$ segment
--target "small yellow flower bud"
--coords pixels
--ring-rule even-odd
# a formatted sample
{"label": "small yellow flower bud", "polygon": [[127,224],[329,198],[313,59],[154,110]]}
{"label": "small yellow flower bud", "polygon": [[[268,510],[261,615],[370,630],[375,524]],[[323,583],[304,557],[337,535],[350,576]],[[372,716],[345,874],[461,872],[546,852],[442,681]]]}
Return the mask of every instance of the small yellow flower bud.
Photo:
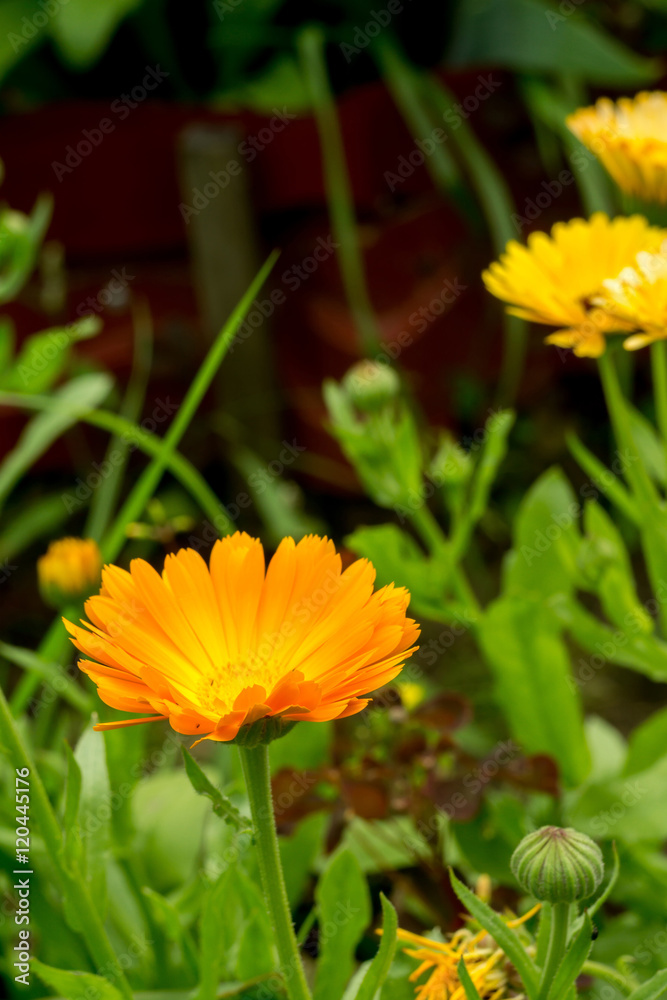
{"label": "small yellow flower bud", "polygon": [[62,608],[73,601],[85,599],[99,588],[101,576],[101,555],[97,544],[94,540],[69,537],[61,539],[50,544],[46,554],[39,558],[37,565],[40,591],[45,602],[57,608]]}

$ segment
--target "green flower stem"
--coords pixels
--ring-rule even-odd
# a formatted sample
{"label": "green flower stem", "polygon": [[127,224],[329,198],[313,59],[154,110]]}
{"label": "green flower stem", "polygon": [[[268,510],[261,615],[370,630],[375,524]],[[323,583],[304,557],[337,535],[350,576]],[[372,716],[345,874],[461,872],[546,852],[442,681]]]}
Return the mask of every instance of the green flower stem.
{"label": "green flower stem", "polygon": [[306,981],[293,924],[284,881],[274,817],[270,776],[268,744],[262,744],[253,748],[238,746],[254,825],[255,839],[262,885],[276,939],[281,969],[290,1000],[310,1000],[310,993]]}
{"label": "green flower stem", "polygon": [[651,361],[653,382],[658,426],[663,440],[663,446],[667,453],[667,344],[665,340],[659,340],[651,345]]}
{"label": "green flower stem", "polygon": [[482,615],[482,609],[462,567],[456,563],[452,556],[451,545],[438,522],[426,504],[422,504],[420,507],[410,512],[410,517],[416,530],[433,557],[445,559],[449,562],[453,589],[458,597],[472,613],[471,617],[478,618]]}
{"label": "green flower stem", "polygon": [[34,762],[28,753],[4,695],[0,689],[0,741],[13,767],[20,769],[27,768],[29,772],[30,809],[55,868],[61,885],[68,897],[80,920],[83,936],[93,961],[98,969],[108,969],[114,971],[114,984],[127,1000],[132,1000],[132,991],[125,975],[119,965],[96,906],[79,870],[69,866],[65,861],[63,836],[47,794]]}
{"label": "green flower stem", "polygon": [[[629,414],[620,385],[616,368],[611,354],[609,349],[597,359],[607,408],[618,447],[633,457],[638,457],[638,450],[635,446]],[[655,510],[660,498],[642,462],[631,461],[627,466],[626,477],[639,502]]]}
{"label": "green flower stem", "polygon": [[[548,995],[556,972],[564,956],[567,943],[570,903],[562,902],[551,905],[551,918],[550,935],[545,962],[541,972],[536,1000],[547,1000]],[[543,904],[547,906],[551,904]]]}
{"label": "green flower stem", "polygon": [[379,353],[381,346],[379,330],[366,282],[365,267],[360,245],[353,198],[338,115],[327,74],[324,36],[317,26],[308,26],[298,35],[298,46],[302,70],[310,94],[321,145],[325,185],[333,234],[338,244],[338,259],[345,293],[359,336],[361,349],[370,357]]}

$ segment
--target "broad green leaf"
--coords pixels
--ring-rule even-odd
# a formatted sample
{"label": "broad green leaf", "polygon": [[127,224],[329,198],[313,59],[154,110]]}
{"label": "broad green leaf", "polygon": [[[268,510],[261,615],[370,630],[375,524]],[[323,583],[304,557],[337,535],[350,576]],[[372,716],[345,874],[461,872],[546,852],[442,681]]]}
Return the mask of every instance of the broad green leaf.
{"label": "broad green leaf", "polygon": [[328,819],[327,813],[316,813],[302,820],[297,826],[295,832],[288,836],[280,838],[280,852],[288,899],[291,907],[295,910],[301,900],[308,881],[322,850],[326,823]]}
{"label": "broad green leaf", "polygon": [[537,970],[531,958],[519,938],[500,916],[455,877],[454,873],[450,869],[450,878],[453,889],[461,902],[474,919],[489,933],[514,965],[522,980],[528,994],[532,996],[537,986]]}
{"label": "broad green leaf", "polygon": [[596,839],[615,839],[627,845],[653,841],[661,842],[667,839],[667,812],[664,807],[664,792],[667,781],[667,754],[650,768],[623,778],[587,785],[576,793],[567,809],[567,823]]}
{"label": "broad green leaf", "polygon": [[557,594],[554,599],[549,602],[549,606],[563,627],[569,632],[579,645],[591,655],[585,658],[579,657],[574,667],[574,681],[578,687],[583,687],[601,669],[608,663],[614,663],[637,671],[657,681],[667,680],[667,643],[652,635],[642,634],[640,629],[634,627],[632,618],[626,629],[614,629],[605,625],[574,599]]}
{"label": "broad green leaf", "polygon": [[3,390],[34,393],[39,394],[49,390],[68,365],[73,345],[84,339],[88,339],[99,333],[102,328],[102,321],[97,316],[87,316],[66,326],[56,327],[43,331],[26,339],[12,367],[0,381]]}
{"label": "broad green leaf", "polygon": [[659,72],[659,64],[635,54],[582,14],[537,0],[468,0],[457,5],[457,15],[445,61],[448,66],[494,66],[522,72],[572,74],[585,81],[599,85],[636,86],[655,80]]}
{"label": "broad green leaf", "polygon": [[68,861],[79,860],[81,849],[81,836],[79,818],[79,812],[82,783],[81,769],[68,743],[66,741],[65,748],[67,760],[67,769],[65,803],[63,822],[65,841],[65,855]]}
{"label": "broad green leaf", "polygon": [[[71,380],[54,392],[52,406],[31,419],[23,431],[14,449],[9,452],[0,466],[0,503],[23,475],[50,446],[57,438],[76,423],[79,415],[99,405],[108,394],[113,384],[111,377],[101,372],[79,376]],[[0,392],[0,405],[4,402]]]}
{"label": "broad green leaf", "polygon": [[652,715],[644,722],[635,729],[629,737],[627,758],[625,763],[624,774],[628,776],[647,769],[652,766],[667,753],[667,708],[663,708]]}
{"label": "broad green leaf", "polygon": [[662,1000],[667,994],[667,969],[662,969],[654,975],[651,979],[644,983],[630,994],[627,1000]]}
{"label": "broad green leaf", "polygon": [[569,945],[568,949],[557,971],[549,990],[548,997],[557,1000],[561,997],[565,997],[577,978],[592,948],[593,941],[592,936],[592,923],[589,916],[585,913],[582,925]]}
{"label": "broad green leaf", "polygon": [[316,887],[315,896],[318,907],[320,954],[314,988],[314,1000],[339,1000],[354,969],[354,957],[356,947],[371,918],[369,891],[357,860],[349,851],[339,850],[330,860]]}
{"label": "broad green leaf", "polygon": [[627,629],[631,626],[638,632],[650,633],[653,629],[653,620],[640,601],[636,591],[630,558],[620,533],[607,513],[596,502],[588,502],[585,508],[584,521],[587,538],[590,544],[589,558],[591,585],[600,598],[605,615],[617,626]]}
{"label": "broad green leaf", "polygon": [[227,823],[234,827],[238,832],[247,832],[252,831],[252,824],[248,818],[243,816],[238,809],[219,789],[215,787],[186,748],[182,746],[182,752],[186,773],[194,789],[198,794],[203,795],[211,800],[213,807],[213,812]]}
{"label": "broad green leaf", "polygon": [[105,978],[88,972],[68,971],[45,965],[34,957],[31,961],[31,967],[45,984],[55,991],[56,995],[71,1000],[89,1000],[94,997],[98,1000],[123,1000],[122,993]]}
{"label": "broad green leaf", "polygon": [[93,898],[100,913],[104,914],[106,907],[106,868],[107,856],[111,846],[111,819],[113,804],[107,767],[104,736],[90,727],[84,731],[76,747],[74,757],[80,769],[81,785],[78,814],[82,851],[82,868]]}
{"label": "broad green leaf", "polygon": [[396,949],[396,937],[398,926],[398,920],[396,910],[381,892],[380,898],[383,914],[382,940],[378,951],[366,972],[358,990],[350,1000],[373,1000],[382,986],[389,972]]}
{"label": "broad green leaf", "polygon": [[3,253],[0,257],[0,303],[10,302],[19,293],[34,268],[38,252],[51,220],[53,201],[52,195],[43,194],[38,198],[30,216],[7,208],[0,210],[0,241]]}
{"label": "broad green leaf", "polygon": [[141,794],[134,794],[132,798],[133,819],[137,832],[135,847],[143,856],[148,884],[161,893],[169,892],[194,876],[201,847],[205,818],[210,815],[210,805],[204,797],[194,795],[190,781],[184,771],[160,770],[141,781]]}
{"label": "broad green leaf", "polygon": [[205,896],[200,923],[199,940],[200,949],[199,956],[200,982],[194,1000],[216,1000],[218,984],[224,966],[225,956],[221,947],[223,929],[222,925],[229,917],[226,905],[226,897],[230,875],[228,870],[221,875]]}
{"label": "broad green leaf", "polygon": [[590,757],[584,734],[582,708],[572,677],[569,656],[560,634],[559,624],[550,609],[540,602],[507,596],[491,604],[480,624],[478,633],[483,651],[494,673],[496,698],[510,725],[511,732],[525,753],[548,753],[557,760],[566,784],[575,785],[584,779],[590,768]]}
{"label": "broad green leaf", "polygon": [[504,577],[504,593],[539,598],[560,593],[571,593],[578,576],[578,564],[581,542],[578,524],[584,509],[560,469],[552,468],[543,474],[528,492],[521,504],[515,521],[513,549],[506,561]]}
{"label": "broad green leaf", "polygon": [[622,773],[627,753],[627,746],[624,738],[617,728],[598,715],[589,715],[585,721],[585,729],[587,742],[590,750],[592,763],[589,780],[594,782],[616,778]]}
{"label": "broad green leaf", "polygon": [[57,15],[50,21],[50,30],[62,58],[71,67],[78,70],[87,68],[103,54],[119,24],[129,13],[139,6],[141,0],[68,0],[68,4],[62,6]]}

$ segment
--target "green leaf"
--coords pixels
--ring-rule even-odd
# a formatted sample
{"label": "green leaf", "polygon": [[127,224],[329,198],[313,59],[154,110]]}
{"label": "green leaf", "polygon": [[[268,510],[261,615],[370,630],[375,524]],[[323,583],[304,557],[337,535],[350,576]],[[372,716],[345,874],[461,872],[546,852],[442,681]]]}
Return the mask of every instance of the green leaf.
{"label": "green leaf", "polygon": [[583,509],[572,488],[560,469],[552,468],[540,477],[526,495],[520,507],[515,521],[513,549],[506,561],[504,577],[504,593],[539,598],[550,597],[558,593],[572,593],[578,576],[578,563],[581,546],[581,538],[578,525]]}
{"label": "green leaf", "polygon": [[614,663],[637,671],[657,681],[667,681],[667,643],[653,636],[639,633],[631,620],[626,629],[613,629],[603,624],[574,599],[563,595],[556,595],[548,604],[560,622],[582,648],[592,654],[588,661],[580,659],[575,669],[575,678],[578,685],[585,684],[607,663]]}
{"label": "green leaf", "polygon": [[592,934],[592,923],[589,915],[585,913],[583,923],[571,942],[549,989],[548,998],[552,997],[556,1000],[566,996],[568,992],[575,982],[592,948],[593,941]]}
{"label": "green leaf", "polygon": [[629,738],[627,759],[625,763],[624,774],[628,776],[647,769],[656,763],[667,751],[667,707],[656,712],[634,730]]}
{"label": "green leaf", "polygon": [[315,896],[318,907],[318,920],[320,931],[320,956],[317,968],[314,991],[314,1000],[339,1000],[354,969],[354,956],[356,947],[371,918],[371,911],[368,887],[356,858],[348,850],[339,850],[330,860],[316,887]]}
{"label": "green leaf", "polygon": [[575,459],[590,480],[587,496],[595,498],[602,492],[632,524],[638,525],[641,523],[641,515],[637,504],[634,498],[619,481],[618,476],[604,465],[583,443],[576,435],[569,433],[566,437],[568,448]]}
{"label": "green leaf", "polygon": [[464,960],[462,957],[458,964],[457,969],[458,975],[465,992],[466,1000],[481,1000],[479,993],[474,983],[471,978]]}
{"label": "green leaf", "polygon": [[68,4],[60,9],[50,23],[50,30],[62,58],[70,67],[79,70],[89,67],[103,54],[121,21],[140,4],[141,0],[68,0]]}
{"label": "green leaf", "polygon": [[74,757],[80,769],[81,784],[78,814],[81,837],[83,870],[97,908],[104,915],[106,908],[106,863],[111,844],[111,825],[112,799],[106,760],[104,735],[89,727],[84,732],[76,746]]}
{"label": "green leaf", "polygon": [[507,596],[490,605],[478,628],[481,646],[494,674],[496,698],[510,724],[511,731],[524,753],[548,753],[559,763],[565,782],[575,786],[584,779],[590,768],[590,756],[584,733],[582,707],[572,679],[569,655],[561,637],[559,626],[551,610],[541,602]]}
{"label": "green leaf", "polygon": [[588,502],[585,507],[584,520],[586,534],[590,544],[589,561],[592,587],[599,596],[605,614],[611,622],[627,630],[631,625],[635,632],[650,633],[653,629],[653,620],[637,596],[630,558],[620,533],[607,513],[596,502]]}
{"label": "green leaf", "polygon": [[664,807],[664,791],[667,780],[667,754],[651,767],[628,777],[587,785],[576,793],[567,808],[567,823],[597,839],[615,839],[627,845],[653,841],[661,842],[667,839],[667,813]]}
{"label": "green leaf", "polygon": [[216,1000],[218,984],[224,964],[225,956],[221,947],[223,924],[229,917],[226,904],[230,873],[228,869],[218,879],[205,896],[200,923],[199,943],[200,947],[199,959],[200,981],[194,1000]]}
{"label": "green leaf", "polygon": [[639,459],[645,467],[652,479],[662,487],[667,486],[667,461],[665,455],[664,447],[656,430],[647,418],[629,402],[626,402],[633,442],[636,447]]}
{"label": "green leaf", "polygon": [[106,979],[92,973],[62,970],[45,964],[34,958],[31,962],[31,967],[45,984],[55,991],[57,996],[64,997],[68,1000],[89,1000],[94,997],[98,1000],[122,1000],[122,993]]}
{"label": "green leaf", "polygon": [[661,1000],[667,993],[667,969],[663,969],[658,972],[649,980],[633,991],[628,998],[628,1000]]}
{"label": "green leaf", "polygon": [[491,490],[500,466],[507,453],[507,440],[515,421],[515,413],[510,410],[501,410],[493,413],[485,423],[485,434],[481,454],[475,468],[470,489],[470,500],[463,517],[462,525],[460,530],[464,540],[458,551],[462,554],[467,546],[467,538],[475,524],[480,520],[486,510]]}
{"label": "green leaf", "polygon": [[11,369],[3,377],[1,383],[3,390],[34,393],[38,394],[49,390],[65,369],[70,359],[72,346],[80,340],[91,338],[101,331],[102,323],[98,316],[87,316],[66,326],[54,327],[27,338]]}
{"label": "green leaf", "polygon": [[67,760],[67,773],[63,824],[65,839],[65,855],[67,860],[71,862],[79,859],[81,852],[81,837],[79,821],[79,812],[82,782],[81,770],[69,744],[65,741],[65,749]]}
{"label": "green leaf", "polygon": [[569,10],[564,13],[557,7],[538,0],[468,0],[460,4],[445,62],[449,67],[492,66],[543,75],[569,73],[584,81],[601,85],[636,86],[655,80],[660,71],[660,63],[636,55],[592,22]]}
{"label": "green leaf", "polygon": [[396,948],[396,937],[398,925],[398,918],[394,907],[386,898],[382,892],[380,898],[383,914],[383,931],[380,947],[365,974],[358,990],[350,1000],[373,1000],[382,986],[390,970]]}
{"label": "green leaf", "polygon": [[327,814],[321,812],[308,816],[299,822],[293,834],[279,839],[280,853],[288,900],[292,909],[296,909],[302,899],[311,874],[322,851],[326,823],[328,819]]}
{"label": "green leaf", "polygon": [[249,819],[243,816],[238,809],[219,789],[215,787],[186,748],[181,746],[186,773],[194,789],[198,794],[203,795],[210,799],[213,805],[213,812],[227,823],[240,832],[252,832],[252,825]]}
{"label": "green leaf", "polygon": [[[80,414],[99,405],[109,393],[113,383],[111,377],[101,372],[80,376],[71,380],[54,392],[50,408],[32,418],[20,435],[17,445],[9,452],[0,466],[0,503],[23,475],[50,446],[62,434],[76,423]],[[4,402],[0,392],[0,406]]]}
{"label": "green leaf", "polygon": [[522,980],[527,993],[532,996],[537,988],[537,970],[532,960],[519,939],[500,916],[456,878],[453,872],[450,868],[450,878],[453,889],[464,907],[492,937],[514,965]]}

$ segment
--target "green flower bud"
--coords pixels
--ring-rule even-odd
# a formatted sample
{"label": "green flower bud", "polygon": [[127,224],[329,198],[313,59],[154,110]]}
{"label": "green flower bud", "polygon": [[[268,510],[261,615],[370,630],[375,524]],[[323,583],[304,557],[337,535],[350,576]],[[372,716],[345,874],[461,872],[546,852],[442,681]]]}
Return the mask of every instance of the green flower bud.
{"label": "green flower bud", "polygon": [[599,847],[588,836],[573,829],[545,826],[523,838],[511,857],[511,870],[523,889],[538,900],[551,903],[568,903],[586,899],[592,895],[601,883],[604,872],[603,858]]}
{"label": "green flower bud", "polygon": [[352,403],[363,412],[374,412],[385,406],[397,397],[400,392],[400,380],[395,370],[385,365],[369,360],[365,360],[357,363],[347,372],[342,381],[342,385]]}

